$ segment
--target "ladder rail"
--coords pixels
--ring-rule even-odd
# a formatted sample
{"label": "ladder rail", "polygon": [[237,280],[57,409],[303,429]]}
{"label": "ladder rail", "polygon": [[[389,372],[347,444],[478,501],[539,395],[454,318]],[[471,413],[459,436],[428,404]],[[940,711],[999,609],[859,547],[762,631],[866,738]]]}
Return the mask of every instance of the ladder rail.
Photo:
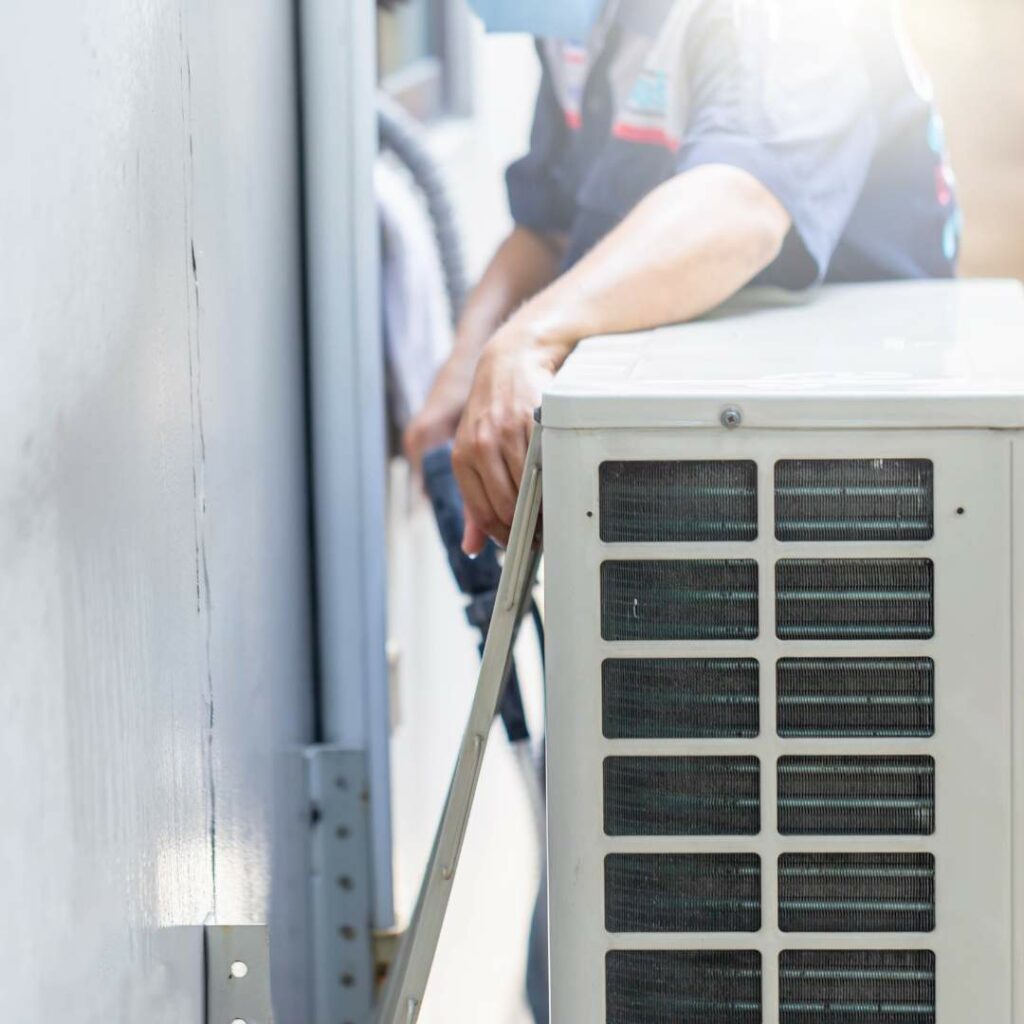
{"label": "ladder rail", "polygon": [[483,653],[476,691],[447,797],[412,919],[388,978],[375,1024],[415,1024],[422,1007],[424,994],[443,925],[488,740],[510,664],[520,621],[527,611],[541,555],[535,540],[541,506],[541,428],[538,422],[532,434],[494,610]]}

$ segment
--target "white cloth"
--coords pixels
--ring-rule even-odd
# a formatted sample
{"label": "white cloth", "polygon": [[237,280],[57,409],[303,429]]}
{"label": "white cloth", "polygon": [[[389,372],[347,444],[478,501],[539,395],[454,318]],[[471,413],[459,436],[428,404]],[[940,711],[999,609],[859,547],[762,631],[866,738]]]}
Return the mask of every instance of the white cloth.
{"label": "white cloth", "polygon": [[387,157],[381,157],[375,167],[375,186],[381,230],[382,268],[382,313],[390,412],[396,426],[402,430],[423,405],[437,372],[451,350],[453,337],[450,314],[439,253],[429,215],[410,177]]}

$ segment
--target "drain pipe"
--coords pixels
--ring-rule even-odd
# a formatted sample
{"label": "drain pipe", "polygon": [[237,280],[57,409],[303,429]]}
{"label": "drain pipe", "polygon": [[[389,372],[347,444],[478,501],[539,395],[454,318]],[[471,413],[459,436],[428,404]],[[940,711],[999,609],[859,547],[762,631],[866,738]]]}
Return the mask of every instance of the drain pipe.
{"label": "drain pipe", "polygon": [[364,754],[369,804],[370,925],[380,932],[394,927],[391,849],[388,680],[386,657],[386,591],[385,494],[387,461],[382,344],[380,335],[379,242],[372,173],[377,151],[375,4],[373,0],[299,0],[306,246],[307,318],[318,629],[320,742]]}

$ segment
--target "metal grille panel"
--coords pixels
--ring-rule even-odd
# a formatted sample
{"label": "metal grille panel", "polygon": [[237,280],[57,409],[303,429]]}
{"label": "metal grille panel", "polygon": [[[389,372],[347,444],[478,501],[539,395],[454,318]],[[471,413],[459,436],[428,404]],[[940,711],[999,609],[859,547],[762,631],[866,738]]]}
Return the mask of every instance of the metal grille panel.
{"label": "metal grille panel", "polygon": [[602,666],[602,707],[603,731],[606,738],[691,738],[756,737],[759,730],[759,667],[756,659],[715,659],[644,658],[640,659],[606,659]]}
{"label": "metal grille panel", "polygon": [[604,762],[604,822],[606,835],[618,836],[673,835],[753,835],[760,830],[760,767],[757,757],[607,757]]}
{"label": "metal grille panel", "polygon": [[780,954],[780,1024],[936,1024],[935,957],[933,952],[925,950],[894,951],[878,950],[861,951],[791,950]]}
{"label": "metal grille panel", "polygon": [[761,955],[752,949],[730,951],[611,951],[606,958],[606,980],[607,1024],[761,1024]]}
{"label": "metal grille panel", "polygon": [[785,738],[814,737],[931,737],[934,733],[934,662],[929,658],[788,658],[779,660],[776,667],[778,735]]}
{"label": "metal grille panel", "polygon": [[758,634],[758,564],[752,560],[637,560],[633,561],[605,561],[601,568],[601,629],[603,638],[612,641],[650,640],[731,640],[754,639]]}
{"label": "metal grille panel", "polygon": [[935,928],[935,861],[933,855],[916,853],[812,854],[783,854],[779,861],[779,926],[783,932],[929,932]]}
{"label": "metal grille panel", "polygon": [[753,932],[759,930],[761,921],[760,858],[755,854],[612,854],[605,858],[605,922],[607,931],[615,933],[630,932]]}
{"label": "metal grille panel", "polygon": [[777,462],[775,469],[775,502],[776,538],[782,541],[895,541],[928,540],[933,536],[933,466],[929,460],[886,459],[861,460],[789,460]]}
{"label": "metal grille panel", "polygon": [[599,474],[600,496],[600,537],[604,542],[684,542],[749,541],[757,537],[757,465],[751,461],[612,461],[601,463]]}
{"label": "metal grille panel", "polygon": [[779,832],[793,835],[931,835],[935,829],[934,759],[924,756],[833,756],[811,757],[787,756],[778,761]]}
{"label": "metal grille panel", "polygon": [[931,638],[934,633],[934,566],[930,559],[812,559],[808,560],[783,560],[776,564],[776,600],[777,634],[780,639],[832,640],[874,639],[883,640]]}
{"label": "metal grille panel", "polygon": [[[920,739],[935,735],[934,661],[926,657],[891,657],[839,648],[844,657],[782,658],[776,664],[777,734],[784,739]],[[930,540],[934,534],[934,468],[931,461],[915,459],[783,460],[775,464],[775,532],[782,542],[901,542]],[[781,640],[839,641],[926,640],[934,636],[934,563],[928,558],[823,558],[780,559],[775,565],[776,633]],[[759,636],[759,564],[752,559],[648,559],[605,560],[600,569],[601,637],[607,641],[753,641]],[[753,461],[606,461],[600,465],[600,538],[605,543],[707,543],[756,540],[758,532],[757,466]],[[616,658],[602,662],[602,730],[606,740],[755,739],[759,734],[759,663],[755,658]],[[604,859],[604,924],[611,935],[753,933],[761,930],[761,858],[755,853],[610,852]],[[928,852],[861,852],[786,853],[778,858],[778,929],[788,934],[927,933],[935,928],[935,857]],[[778,831],[791,836],[923,836],[935,832],[935,762],[930,756],[784,755],[777,761]],[[603,820],[605,835],[620,837],[752,836],[760,832],[760,760],[753,756],[608,756],[603,763]],[[761,1024],[761,957],[756,951],[613,950],[606,958],[606,1024]],[[935,1024],[935,955],[926,951],[786,951],[780,956],[780,1024]]]}

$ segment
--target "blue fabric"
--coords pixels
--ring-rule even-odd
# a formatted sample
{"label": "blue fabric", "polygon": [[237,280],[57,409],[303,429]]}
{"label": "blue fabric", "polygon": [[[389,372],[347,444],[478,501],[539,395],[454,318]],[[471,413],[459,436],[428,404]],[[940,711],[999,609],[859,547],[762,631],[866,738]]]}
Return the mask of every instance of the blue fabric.
{"label": "blue fabric", "polygon": [[[528,943],[527,958],[526,987],[527,1002],[536,1024],[550,1024],[549,993],[548,905],[547,879],[546,830],[540,851],[541,877],[532,917]],[[542,748],[541,767],[542,782],[546,780],[546,748]]]}
{"label": "blue fabric", "polygon": [[576,40],[583,40],[592,28],[606,0],[469,0],[471,6],[482,19],[487,30],[491,32],[517,32],[546,37]]}
{"label": "blue fabric", "polygon": [[531,921],[528,946],[526,986],[528,1003],[536,1024],[550,1024],[549,990],[548,929],[546,853],[541,850],[542,873],[538,892]]}
{"label": "blue fabric", "polygon": [[[871,5],[851,18],[835,0],[788,0],[783,4],[748,4],[740,21],[733,0],[623,0],[599,51],[589,53],[577,109],[570,104],[574,91],[558,84],[557,49],[550,42],[537,44],[544,69],[528,155],[510,167],[506,178],[515,222],[542,232],[568,235],[567,267],[578,260],[647,194],[673,176],[705,164],[722,163],[744,169],[764,184],[789,211],[794,225],[780,255],[755,283],[802,289],[820,282],[954,276],[961,224],[940,121],[924,89],[913,86],[913,72],[885,4]],[[653,52],[660,52],[672,21],[681,40],[666,72],[642,64],[626,105],[615,77],[631,47],[646,33]],[[677,125],[668,116],[674,95],[685,96],[685,114]]]}

